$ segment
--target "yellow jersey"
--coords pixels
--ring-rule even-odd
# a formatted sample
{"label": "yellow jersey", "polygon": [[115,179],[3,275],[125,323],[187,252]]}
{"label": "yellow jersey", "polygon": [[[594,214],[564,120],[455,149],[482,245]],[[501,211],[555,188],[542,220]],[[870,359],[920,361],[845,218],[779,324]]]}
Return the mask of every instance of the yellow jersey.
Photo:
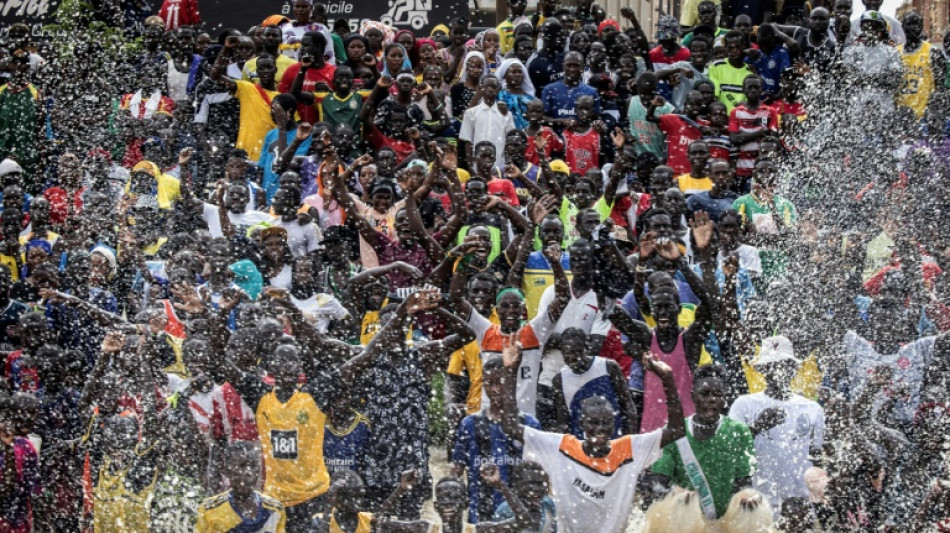
{"label": "yellow jersey", "polygon": [[675,179],[681,192],[685,195],[690,195],[711,190],[713,186],[713,182],[709,177],[695,178],[688,173],[679,175]]}
{"label": "yellow jersey", "polygon": [[[817,400],[819,387],[824,375],[818,365],[816,352],[812,351],[802,363],[791,382],[790,389],[794,392],[812,400]],[[765,377],[753,367],[753,361],[748,361],[743,357],[742,364],[750,394],[765,391],[766,383]],[[755,348],[755,358],[759,357],[760,345]]]}
{"label": "yellow jersey", "polygon": [[256,517],[245,519],[240,516],[231,504],[231,492],[229,491],[206,499],[199,508],[195,533],[225,533],[236,531],[243,533],[285,533],[286,516],[284,508],[279,501],[259,493],[255,493],[259,499],[259,509]]}
{"label": "yellow jersey", "polygon": [[280,91],[268,91],[252,83],[236,79],[234,96],[240,101],[240,115],[238,137],[235,147],[243,149],[247,152],[249,160],[256,162],[259,158],[262,150],[264,138],[268,132],[277,127],[271,115],[272,99],[278,95]]}
{"label": "yellow jersey", "polygon": [[[150,483],[137,493],[130,491],[125,483],[129,468],[122,469],[114,473],[110,472],[111,459],[106,455],[99,470],[98,481],[94,490],[94,533],[108,533],[119,531],[130,533],[150,533],[150,512],[158,470],[154,470]],[[140,456],[151,451],[151,449],[136,454]]]}
{"label": "yellow jersey", "polygon": [[[476,413],[481,409],[483,401],[482,382],[482,370],[481,347],[476,339],[451,355],[446,372],[451,375],[460,376],[463,370],[467,373],[470,384],[466,400],[466,412],[470,415]],[[493,325],[500,325],[500,320],[496,311],[493,307],[491,314],[488,318]],[[487,405],[487,399],[483,402]]]}
{"label": "yellow jersey", "polygon": [[289,507],[311,500],[327,491],[330,479],[323,459],[323,446],[326,416],[316,404],[312,396],[302,391],[296,391],[286,403],[281,403],[273,391],[262,397],[258,405],[256,416],[266,471],[264,493],[280,501],[284,506]]}
{"label": "yellow jersey", "polygon": [[908,107],[914,111],[917,118],[922,118],[930,96],[935,89],[934,72],[931,62],[931,56],[932,44],[928,41],[924,41],[916,52],[905,53],[905,45],[898,46],[904,69],[904,80],[898,102],[901,105]]}
{"label": "yellow jersey", "polygon": [[[372,533],[372,527],[373,513],[361,512],[358,515],[358,522],[357,527],[354,533]],[[335,518],[335,514],[332,510],[329,514],[329,533],[345,533],[343,529],[340,527]],[[326,520],[326,516],[321,513],[315,516],[322,520]]]}

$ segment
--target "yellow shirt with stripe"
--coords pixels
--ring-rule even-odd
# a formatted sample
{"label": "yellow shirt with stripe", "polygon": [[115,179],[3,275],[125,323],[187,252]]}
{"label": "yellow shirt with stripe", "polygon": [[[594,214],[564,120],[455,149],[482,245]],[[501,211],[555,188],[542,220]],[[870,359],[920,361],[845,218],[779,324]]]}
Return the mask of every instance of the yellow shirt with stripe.
{"label": "yellow shirt with stripe", "polygon": [[907,53],[904,45],[898,46],[903,64],[904,80],[899,98],[898,103],[913,110],[918,119],[922,118],[926,109],[930,96],[935,89],[934,70],[931,61],[932,44],[928,41],[924,41],[916,51]]}
{"label": "yellow shirt with stripe", "polygon": [[[243,520],[234,509],[230,503],[230,491],[206,499],[199,508],[195,533],[225,533],[230,532],[242,524]],[[286,525],[286,514],[283,505],[277,500],[258,493],[263,511],[271,513],[266,520],[254,533],[284,533]]]}
{"label": "yellow shirt with stripe", "polygon": [[[466,414],[473,414],[481,410],[482,396],[482,366],[481,349],[476,339],[451,355],[446,373],[451,375],[460,376],[463,370],[468,374],[470,384],[466,399]],[[496,310],[492,309],[491,315],[487,318],[494,325],[500,325],[500,320]]]}
{"label": "yellow shirt with stripe", "polygon": [[[240,101],[240,117],[238,139],[235,147],[245,150],[248,154],[248,159],[257,162],[261,153],[264,139],[267,133],[276,127],[271,115],[271,103],[264,98],[256,85],[242,80],[236,80],[234,96]],[[260,89],[267,95],[267,99],[271,101],[278,95],[280,91],[272,91]]]}
{"label": "yellow shirt with stripe", "polygon": [[[257,65],[258,57],[255,57],[246,62],[242,70],[242,80],[253,83],[259,83],[260,79],[257,75]],[[277,68],[275,79],[279,84],[286,69],[296,63],[293,59],[280,53],[275,59],[275,63]]]}
{"label": "yellow shirt with stripe", "polygon": [[326,492],[329,486],[330,479],[323,459],[323,446],[326,417],[309,394],[298,390],[286,403],[281,403],[273,391],[261,398],[256,412],[256,416],[266,471],[264,493],[278,500],[287,508],[307,501]]}
{"label": "yellow shirt with stripe", "polygon": [[713,186],[712,180],[709,177],[695,178],[688,173],[677,176],[676,179],[680,191],[685,195],[690,195],[711,190]]}

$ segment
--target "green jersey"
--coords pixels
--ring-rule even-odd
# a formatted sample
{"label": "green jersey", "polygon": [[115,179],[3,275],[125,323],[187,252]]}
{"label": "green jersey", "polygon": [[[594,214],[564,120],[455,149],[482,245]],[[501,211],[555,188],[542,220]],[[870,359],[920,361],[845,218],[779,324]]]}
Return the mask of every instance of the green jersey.
{"label": "green jersey", "polygon": [[727,59],[721,59],[713,62],[708,68],[708,78],[714,83],[716,96],[727,108],[727,113],[731,113],[732,109],[745,99],[742,88],[744,79],[753,73],[749,66],[744,64],[742,67],[738,68],[732,66]]}
{"label": "green jersey", "polygon": [[[704,476],[714,500],[717,516],[721,517],[725,513],[734,492],[734,481],[739,478],[753,476],[756,462],[754,440],[748,427],[744,424],[727,417],[722,417],[720,427],[712,438],[701,441],[693,438],[691,418],[687,419],[687,438],[696,460],[700,465]],[[652,465],[651,470],[655,473],[668,476],[675,485],[694,490],[685,469],[677,444],[673,442],[664,447],[662,457]]]}

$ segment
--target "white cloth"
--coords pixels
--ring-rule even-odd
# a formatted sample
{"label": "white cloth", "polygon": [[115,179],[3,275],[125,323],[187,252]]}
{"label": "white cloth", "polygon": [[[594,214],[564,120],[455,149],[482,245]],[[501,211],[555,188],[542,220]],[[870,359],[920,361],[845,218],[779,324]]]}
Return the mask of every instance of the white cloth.
{"label": "white cloth", "polygon": [[895,90],[877,87],[874,80],[865,81],[861,78],[891,73],[896,74],[903,71],[903,64],[900,54],[896,48],[885,44],[880,44],[869,46],[859,43],[846,47],[842,55],[842,64],[856,72],[855,81],[859,89],[852,92],[852,107],[859,112],[864,106],[871,106],[874,113],[882,111],[888,113],[894,110],[894,102]]}
{"label": "white cloth", "polygon": [[[258,211],[246,211],[240,214],[235,214],[229,211],[227,214],[232,226],[234,226],[236,235],[244,235],[248,228],[253,225],[262,222],[273,222],[273,218],[268,214]],[[209,232],[213,238],[219,238],[224,236],[220,223],[218,207],[208,203],[204,203],[202,216],[208,227]]]}
{"label": "white cloth", "polygon": [[515,128],[511,110],[503,115],[498,109],[497,104],[490,106],[483,101],[476,106],[469,108],[464,113],[458,139],[469,142],[473,145],[483,141],[489,141],[495,146],[496,154],[496,166],[503,169],[504,161],[504,151],[506,134]]}
{"label": "white cloth", "polygon": [[285,264],[277,275],[269,279],[267,285],[273,287],[283,289],[290,289],[292,285],[293,275],[293,270],[292,265]]}
{"label": "white cloth", "polygon": [[188,99],[187,91],[187,87],[190,71],[181,72],[177,69],[173,60],[170,57],[167,61],[168,66],[167,77],[168,96],[173,100],[177,102]]}
{"label": "white cloth", "polygon": [[[753,246],[745,244],[740,244],[735,251],[739,258],[739,267],[746,270],[751,274],[762,275],[762,265],[758,249]],[[717,255],[717,266],[721,269],[725,258],[720,250]]]}
{"label": "white cloth", "polygon": [[285,222],[278,218],[273,225],[284,228],[288,234],[288,244],[294,257],[300,257],[316,250],[322,238],[322,233],[318,226],[312,222],[302,225],[296,220],[289,222]]}
{"label": "white cloth", "polygon": [[813,465],[809,459],[809,449],[823,445],[825,426],[824,411],[817,403],[795,394],[785,401],[767,397],[764,392],[739,396],[731,407],[728,416],[749,426],[753,425],[761,412],[774,407],[783,409],[786,414],[784,423],[755,436],[756,457],[758,465],[754,478],[754,488],[767,495],[774,510],[778,510],[785,499],[792,497],[808,497],[808,492],[804,480],[804,472]]}
{"label": "white cloth", "polygon": [[[613,441],[610,455],[598,461],[585,456],[578,458],[576,454],[565,453],[572,442],[573,436],[545,432],[526,427],[524,431],[524,459],[538,462],[548,474],[557,513],[559,531],[563,533],[620,533],[625,530],[633,503],[639,474],[662,455],[661,443],[663,430],[659,429],[649,433],[622,437]],[[605,470],[604,463],[615,465],[612,469]]]}
{"label": "white cloth", "polygon": [[[316,31],[322,34],[326,40],[326,45],[324,51],[324,58],[327,63],[332,65],[336,65],[333,41],[332,37],[328,28],[322,24],[314,22],[301,26],[295,26],[293,22],[288,22],[279,27],[283,34],[283,43],[286,45],[299,45],[305,33],[309,31]],[[299,60],[299,46],[296,46],[284,49],[281,53],[295,60]]]}
{"label": "white cloth", "polygon": [[305,319],[312,324],[321,332],[326,333],[331,319],[337,320],[341,320],[347,316],[348,312],[336,298],[329,294],[323,293],[317,293],[306,299],[301,300],[296,298],[291,295],[291,301],[302,313]]}

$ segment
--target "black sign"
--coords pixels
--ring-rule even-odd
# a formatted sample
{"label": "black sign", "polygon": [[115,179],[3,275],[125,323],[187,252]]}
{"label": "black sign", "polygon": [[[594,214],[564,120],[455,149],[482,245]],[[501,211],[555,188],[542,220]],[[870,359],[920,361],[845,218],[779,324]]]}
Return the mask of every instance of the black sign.
{"label": "black sign", "polygon": [[[468,16],[468,0],[330,0],[326,2],[328,10],[328,19],[332,22],[338,19],[347,19],[352,31],[356,31],[363,20],[374,20],[389,24],[397,29],[410,29],[418,35],[422,32],[426,33],[433,27],[439,24],[447,24],[449,20],[457,16]],[[264,2],[248,0],[200,0],[199,8],[203,19],[212,31],[225,27],[234,27],[244,31],[250,27],[258,24],[270,15],[281,14],[293,19],[291,2],[273,2],[274,9],[269,11]]]}
{"label": "black sign", "polygon": [[[447,24],[450,19],[459,16],[468,16],[468,0],[327,0],[328,16],[331,22],[341,18],[347,20],[352,30],[356,31],[363,20],[375,20],[387,23],[397,29],[411,29],[419,36],[439,24]],[[233,27],[242,31],[259,24],[270,15],[279,14],[292,18],[292,2],[277,0],[262,2],[258,0],[198,0],[200,13],[208,31],[213,34],[223,28]],[[4,34],[9,25],[16,22],[22,22],[31,26],[33,35],[38,36],[43,34],[42,27],[53,23],[53,16],[61,0],[0,0],[0,34]],[[156,15],[161,5],[161,0],[152,0],[151,4]]]}

